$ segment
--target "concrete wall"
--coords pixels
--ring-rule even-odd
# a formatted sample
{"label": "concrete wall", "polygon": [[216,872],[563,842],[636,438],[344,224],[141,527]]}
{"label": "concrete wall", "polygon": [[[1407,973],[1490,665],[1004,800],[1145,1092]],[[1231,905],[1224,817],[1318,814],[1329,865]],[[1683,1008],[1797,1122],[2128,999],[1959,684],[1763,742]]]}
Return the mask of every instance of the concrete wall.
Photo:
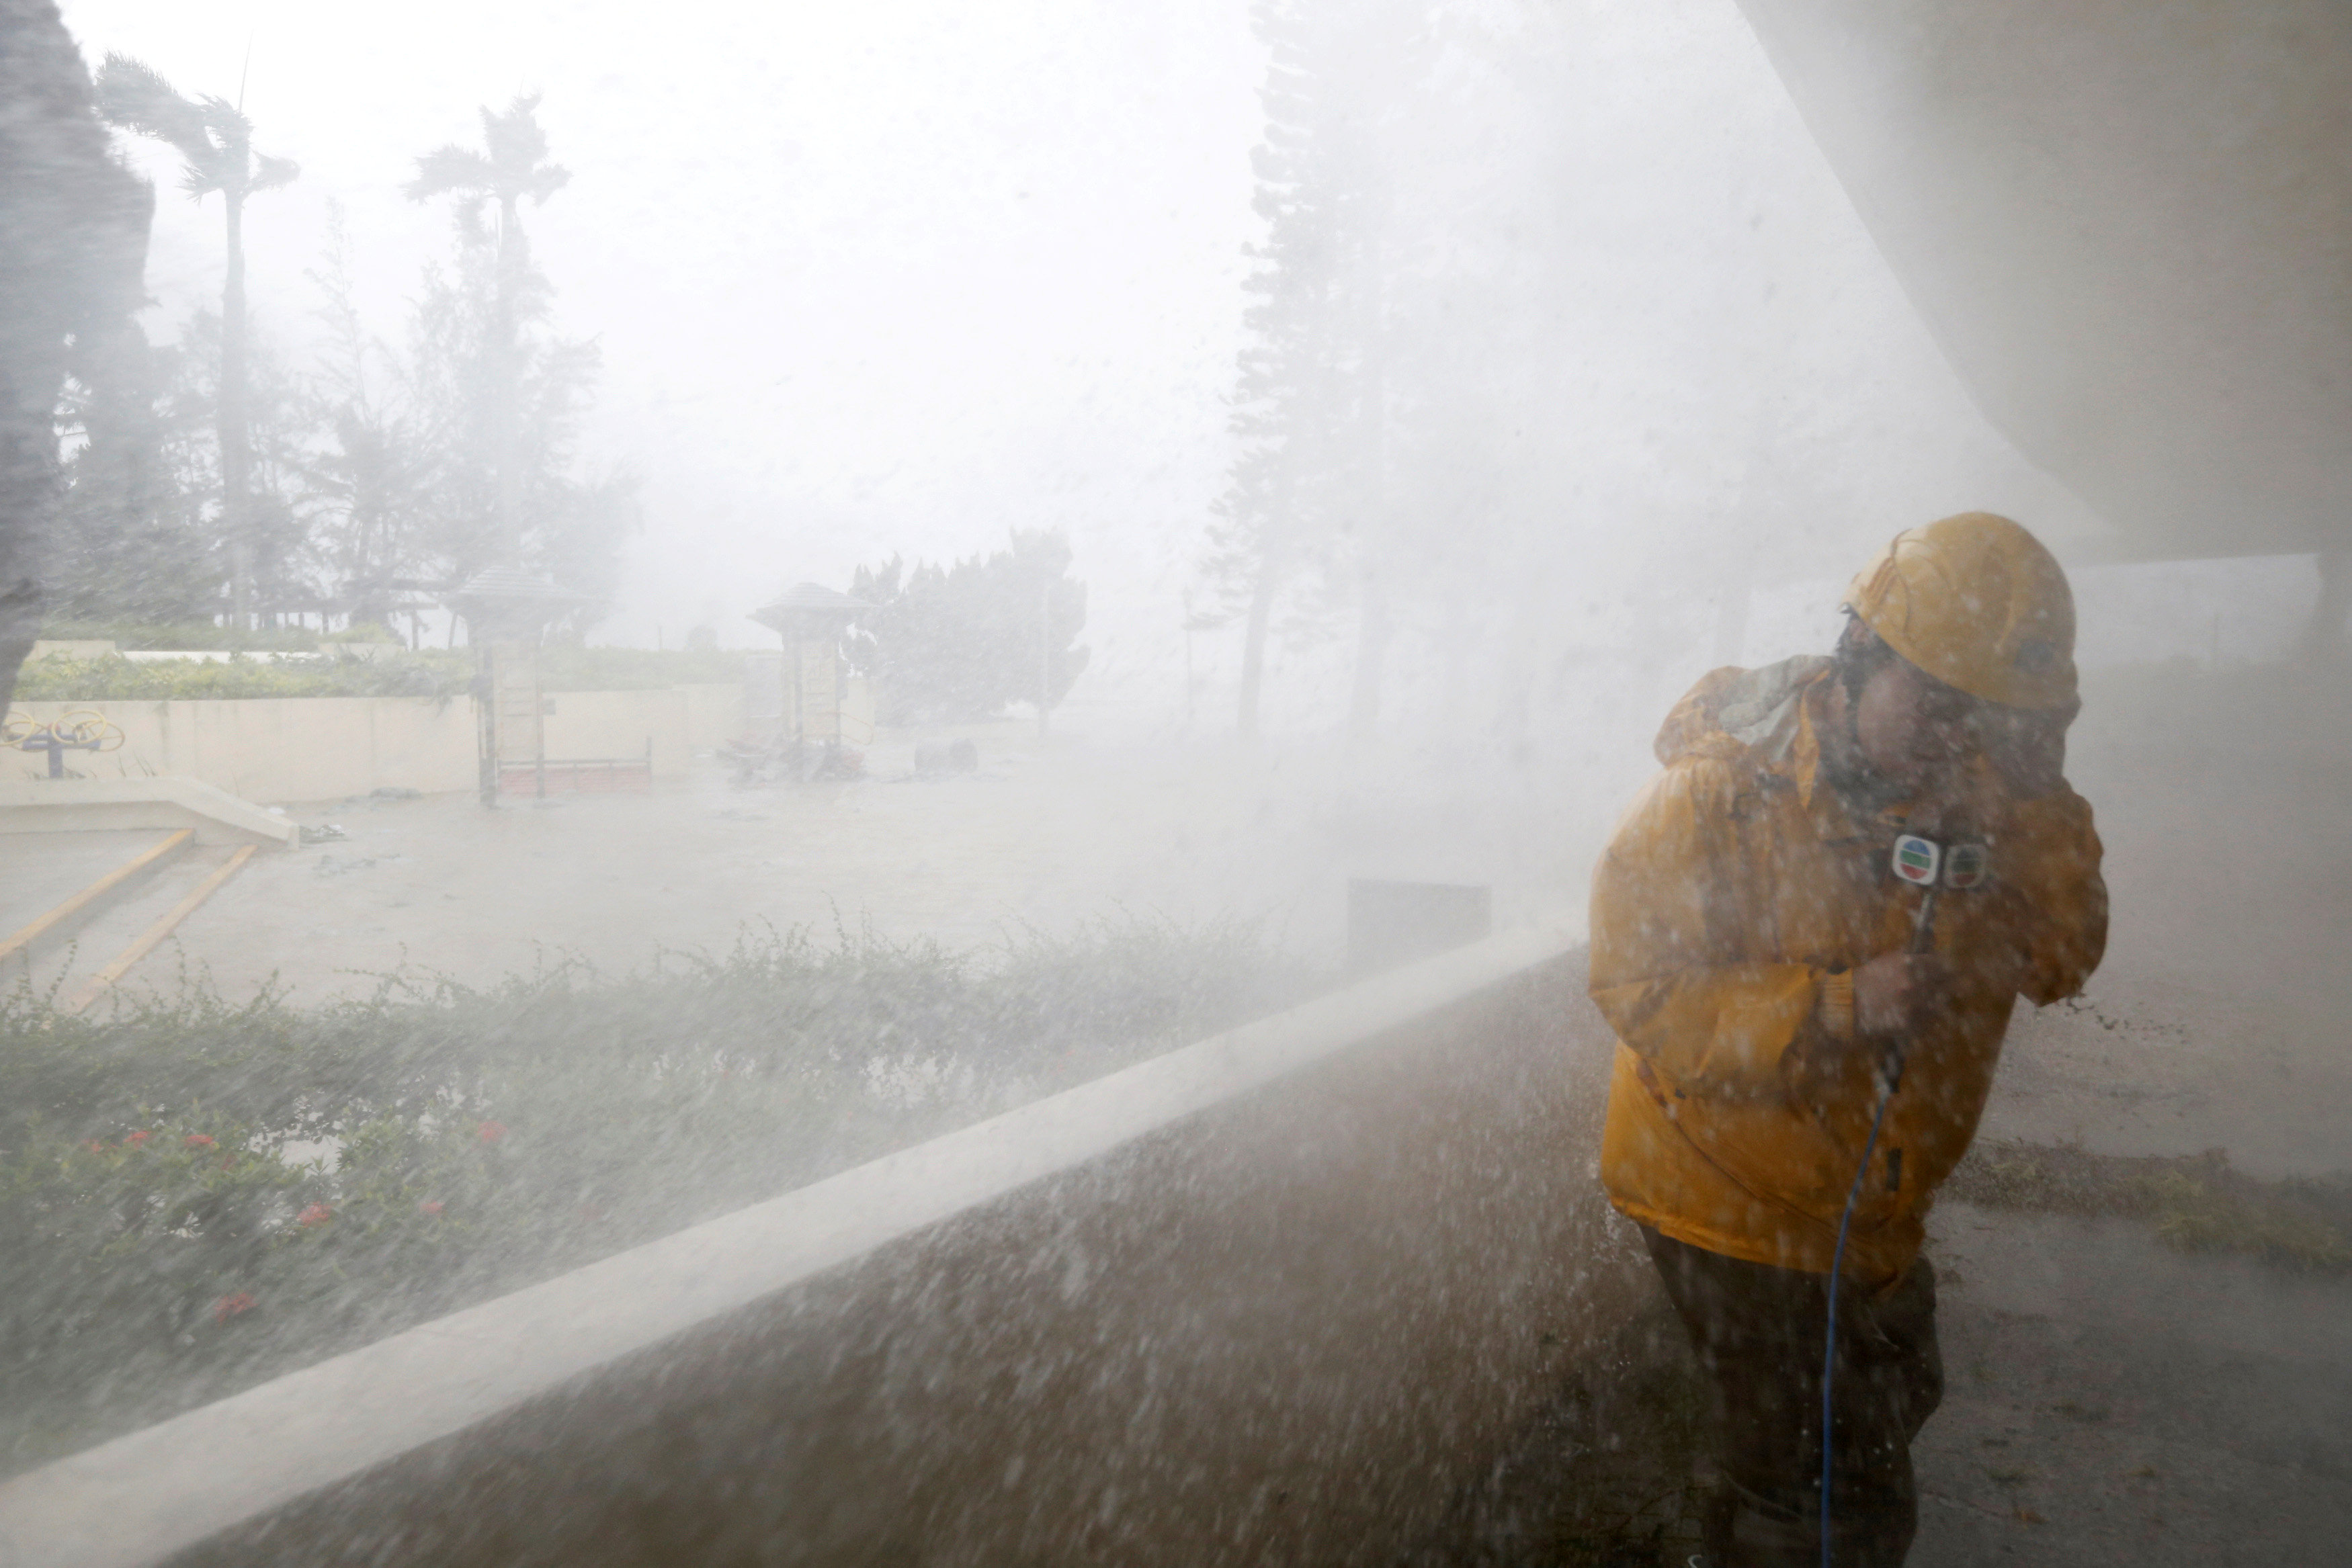
{"label": "concrete wall", "polygon": [[551,706],[543,722],[546,754],[551,758],[636,758],[644,755],[650,740],[656,776],[681,775],[688,770],[692,756],[741,733],[742,687],[701,685],[653,691],[551,693],[544,699]]}
{"label": "concrete wall", "polygon": [[[18,703],[10,711],[46,724],[69,712],[97,711],[122,730],[124,744],[110,753],[69,753],[67,766],[93,778],[185,777],[262,803],[335,799],[388,786],[436,792],[471,789],[477,782],[475,716],[471,698],[445,703],[403,698],[314,698]],[[554,693],[555,711],[545,718],[550,758],[640,757],[651,739],[656,776],[683,775],[693,756],[741,731],[741,688],[738,685],[698,685],[650,691]],[[46,758],[27,754],[0,758],[6,773],[33,779],[46,772]]]}
{"label": "concrete wall", "polygon": [[1643,1298],[1645,1270],[1592,1176],[1608,1046],[1565,936],[1522,931],[1437,957],[374,1345],[0,1485],[0,1556],[82,1568],[143,1563],[662,1564],[685,1563],[1184,1565],[1397,1562],[1493,1464],[1513,1435]]}
{"label": "concrete wall", "polygon": [[748,732],[745,687],[742,684],[683,685],[676,689],[686,696],[688,745],[696,751],[707,751],[727,741],[743,737]]}
{"label": "concrete wall", "polygon": [[2352,176],[2345,105],[2352,102],[2352,6],[2330,0],[1741,0],[1741,8],[1861,218],[1982,413],[2032,461],[2064,483],[2114,526],[2118,554],[2160,559],[2342,549],[2352,540],[2352,465],[2345,461],[2352,406]]}

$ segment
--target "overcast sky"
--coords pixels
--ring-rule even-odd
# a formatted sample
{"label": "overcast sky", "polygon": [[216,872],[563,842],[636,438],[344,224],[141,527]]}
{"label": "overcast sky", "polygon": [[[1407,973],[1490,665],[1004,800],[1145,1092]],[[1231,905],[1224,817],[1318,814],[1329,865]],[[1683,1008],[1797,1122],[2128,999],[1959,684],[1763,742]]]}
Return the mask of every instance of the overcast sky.
{"label": "overcast sky", "polygon": [[[64,14],[93,68],[109,49],[139,56],[187,93],[243,94],[261,149],[299,161],[301,181],[247,207],[250,294],[259,328],[299,364],[310,358],[329,200],[347,209],[362,310],[374,332],[397,342],[422,264],[449,253],[446,203],[418,206],[399,194],[418,154],[446,141],[479,144],[478,109],[529,92],[572,184],[524,218],[566,332],[600,341],[606,369],[584,445],[587,460],[641,475],[646,513],[620,606],[594,640],[649,644],[709,619],[731,646],[766,641],[743,612],[803,578],[845,587],[853,566],[896,552],[935,559],[996,548],[1011,526],[1066,526],[1093,592],[1091,691],[1181,664],[1182,598],[1231,452],[1224,427],[1241,324],[1264,60],[1243,0],[789,0],[663,7],[576,0],[413,0],[394,7],[257,0],[65,0]],[[1596,412],[1636,410],[1648,382],[1802,385],[1845,433],[1819,461],[1859,472],[1800,572],[1835,572],[1894,528],[1962,506],[2006,507],[2058,538],[2084,521],[2080,505],[1984,424],[1892,277],[1730,0],[1602,0],[1576,14],[1596,146],[1566,162],[1587,249],[1608,263],[1571,287],[1584,345],[1634,344],[1590,357]],[[166,340],[221,287],[221,204],[186,200],[167,150],[133,140],[126,150],[157,182],[148,331]],[[1463,181],[1517,179],[1538,196],[1557,125],[1512,130],[1508,110],[1473,96],[1412,142],[1464,160]],[[1708,465],[1737,474],[1746,454],[1696,448],[1645,481],[1663,505],[1706,508]],[[1823,577],[1783,631],[1759,603],[1759,653],[1791,651],[1833,620],[1837,578]],[[1775,298],[1795,337],[1773,351],[1732,346]],[[1198,652],[1220,668],[1234,652],[1212,636]],[[1343,640],[1321,652],[1340,680]]]}
{"label": "overcast sky", "polygon": [[[1101,588],[1174,599],[1186,549],[1225,465],[1223,402],[1237,346],[1262,62],[1242,0],[1144,5],[1068,0],[834,0],[660,7],[534,0],[426,0],[368,6],[264,0],[65,0],[64,15],[93,68],[108,49],[142,57],[186,93],[244,94],[260,149],[299,160],[302,180],[248,205],[251,298],[261,327],[298,358],[307,353],[328,199],[348,208],[364,313],[394,340],[422,262],[447,252],[448,213],[400,196],[416,154],[448,141],[479,144],[478,109],[530,91],[571,185],[525,218],[565,331],[600,340],[607,367],[587,449],[645,476],[647,531],[631,549],[635,585],[599,640],[647,641],[715,613],[731,643],[760,636],[740,615],[773,588],[806,577],[841,585],[854,563],[885,554],[966,554],[1001,542],[1008,526],[1067,525]],[[221,285],[220,206],[180,195],[167,152],[145,142],[133,153],[158,179],[148,329],[162,340]]]}

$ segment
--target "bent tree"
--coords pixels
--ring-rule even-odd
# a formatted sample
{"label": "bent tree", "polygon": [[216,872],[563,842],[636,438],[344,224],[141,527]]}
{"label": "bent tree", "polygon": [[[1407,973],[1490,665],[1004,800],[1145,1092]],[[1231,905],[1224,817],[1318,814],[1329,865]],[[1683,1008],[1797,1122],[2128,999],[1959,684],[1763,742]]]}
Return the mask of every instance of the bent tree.
{"label": "bent tree", "polygon": [[211,95],[191,99],[181,94],[153,68],[128,56],[110,53],[96,78],[97,106],[107,121],[170,144],[184,159],[182,187],[194,201],[216,191],[224,196],[226,260],[222,306],[220,380],[216,412],[224,535],[230,557],[233,619],[240,632],[251,628],[255,528],[247,410],[247,335],[242,240],[243,204],[251,195],[291,183],[300,172],[294,161],[258,153],[252,147],[252,123],[238,105]]}

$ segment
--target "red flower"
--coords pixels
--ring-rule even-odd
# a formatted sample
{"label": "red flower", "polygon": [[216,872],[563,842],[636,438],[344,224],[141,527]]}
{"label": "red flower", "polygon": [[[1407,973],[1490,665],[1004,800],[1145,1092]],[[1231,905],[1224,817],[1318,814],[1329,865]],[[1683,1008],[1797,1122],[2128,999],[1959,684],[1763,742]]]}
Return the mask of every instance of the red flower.
{"label": "red flower", "polygon": [[202,1134],[188,1134],[184,1141],[184,1146],[192,1148],[206,1148],[215,1146],[215,1141],[212,1136]]}
{"label": "red flower", "polygon": [[254,1308],[257,1303],[252,1295],[244,1291],[238,1291],[220,1299],[215,1305],[215,1323],[224,1323],[230,1318]]}
{"label": "red flower", "polygon": [[105,1144],[99,1140],[92,1139],[88,1142],[86,1146],[92,1153],[104,1153],[106,1148]]}
{"label": "red flower", "polygon": [[507,1131],[503,1124],[495,1121],[485,1121],[478,1127],[478,1137],[484,1145],[494,1145],[503,1138]]}
{"label": "red flower", "polygon": [[419,1211],[426,1216],[438,1216],[444,1211],[445,1204],[443,1200],[433,1199],[421,1201],[418,1206]]}
{"label": "red flower", "polygon": [[133,1147],[143,1146],[152,1135],[148,1130],[138,1130],[131,1133],[126,1139],[126,1144]]}
{"label": "red flower", "polygon": [[314,1202],[303,1209],[297,1217],[297,1223],[300,1226],[307,1228],[324,1223],[332,1218],[332,1208],[323,1202]]}

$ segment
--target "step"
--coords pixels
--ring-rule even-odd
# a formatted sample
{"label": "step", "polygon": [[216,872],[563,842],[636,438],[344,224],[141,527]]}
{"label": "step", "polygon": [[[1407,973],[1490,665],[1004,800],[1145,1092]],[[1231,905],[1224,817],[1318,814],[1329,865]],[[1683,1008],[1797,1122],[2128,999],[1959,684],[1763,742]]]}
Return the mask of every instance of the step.
{"label": "step", "polygon": [[152,881],[193,849],[195,835],[191,828],[166,831],[89,831],[15,836],[4,841],[6,872],[0,875],[0,975],[4,976],[72,941],[86,927],[116,906],[137,898]]}

